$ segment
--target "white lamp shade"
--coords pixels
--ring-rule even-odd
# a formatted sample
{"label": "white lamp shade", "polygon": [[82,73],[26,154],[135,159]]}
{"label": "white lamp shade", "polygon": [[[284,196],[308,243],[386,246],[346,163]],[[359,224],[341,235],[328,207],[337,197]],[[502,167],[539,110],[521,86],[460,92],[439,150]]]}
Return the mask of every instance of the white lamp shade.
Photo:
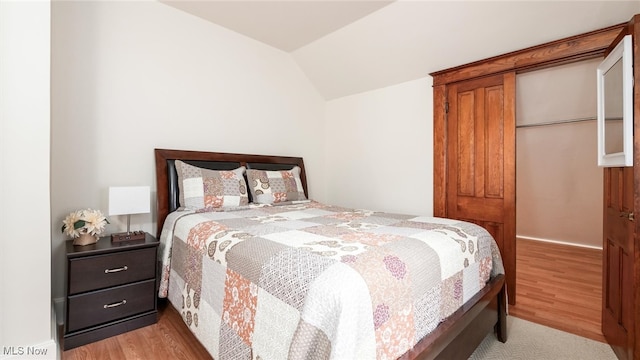
{"label": "white lamp shade", "polygon": [[127,187],[109,187],[109,215],[141,214],[150,212],[150,186],[129,186]]}

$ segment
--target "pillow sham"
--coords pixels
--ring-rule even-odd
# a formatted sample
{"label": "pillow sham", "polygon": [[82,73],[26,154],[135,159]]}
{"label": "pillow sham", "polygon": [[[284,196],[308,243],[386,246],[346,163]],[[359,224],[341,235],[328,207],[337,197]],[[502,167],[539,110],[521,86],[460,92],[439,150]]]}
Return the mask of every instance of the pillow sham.
{"label": "pillow sham", "polygon": [[199,211],[209,211],[217,209],[236,207],[248,204],[248,194],[244,177],[245,167],[240,167],[233,170],[213,170],[197,167],[176,159],[175,164],[178,178],[179,196],[180,208]]}
{"label": "pillow sham", "polygon": [[272,171],[250,169],[246,170],[249,187],[252,197],[254,203],[261,204],[269,204],[280,203],[289,201],[306,200],[306,198],[300,177],[300,167],[296,166],[292,170]]}

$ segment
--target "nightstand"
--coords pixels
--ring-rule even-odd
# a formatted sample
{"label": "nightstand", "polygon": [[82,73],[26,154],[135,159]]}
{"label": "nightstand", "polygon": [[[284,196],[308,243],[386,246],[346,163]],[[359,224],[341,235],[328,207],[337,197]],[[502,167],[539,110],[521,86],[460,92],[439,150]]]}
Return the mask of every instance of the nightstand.
{"label": "nightstand", "polygon": [[157,323],[157,256],[158,242],[156,238],[147,233],[145,239],[112,243],[109,236],[103,237],[95,244],[83,246],[74,246],[72,240],[66,241],[67,273],[67,286],[64,346],[66,350],[145,326]]}

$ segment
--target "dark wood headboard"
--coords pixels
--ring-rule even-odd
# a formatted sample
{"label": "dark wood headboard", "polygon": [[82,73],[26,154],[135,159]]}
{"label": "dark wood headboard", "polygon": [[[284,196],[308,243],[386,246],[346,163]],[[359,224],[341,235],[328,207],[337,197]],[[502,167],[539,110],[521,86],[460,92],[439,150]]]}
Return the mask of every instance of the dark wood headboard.
{"label": "dark wood headboard", "polygon": [[195,166],[216,170],[229,170],[244,166],[249,169],[272,170],[284,170],[299,166],[301,170],[300,177],[305,194],[308,199],[308,193],[305,169],[303,159],[299,157],[256,155],[210,152],[181,150],[155,149],[157,197],[157,231],[156,235],[159,239],[165,219],[169,213],[179,207],[179,192],[177,182],[177,176],[174,164],[175,160],[181,160]]}

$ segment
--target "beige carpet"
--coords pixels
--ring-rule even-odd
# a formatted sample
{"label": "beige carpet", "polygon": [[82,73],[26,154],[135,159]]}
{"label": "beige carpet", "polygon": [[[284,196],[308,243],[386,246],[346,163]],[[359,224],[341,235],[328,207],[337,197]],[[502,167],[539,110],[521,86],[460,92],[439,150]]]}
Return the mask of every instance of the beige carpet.
{"label": "beige carpet", "polygon": [[489,334],[472,355],[469,359],[474,360],[486,359],[533,360],[613,360],[617,359],[609,345],[523,320],[509,315],[507,322],[508,328],[508,340],[504,344],[498,341],[494,334]]}

